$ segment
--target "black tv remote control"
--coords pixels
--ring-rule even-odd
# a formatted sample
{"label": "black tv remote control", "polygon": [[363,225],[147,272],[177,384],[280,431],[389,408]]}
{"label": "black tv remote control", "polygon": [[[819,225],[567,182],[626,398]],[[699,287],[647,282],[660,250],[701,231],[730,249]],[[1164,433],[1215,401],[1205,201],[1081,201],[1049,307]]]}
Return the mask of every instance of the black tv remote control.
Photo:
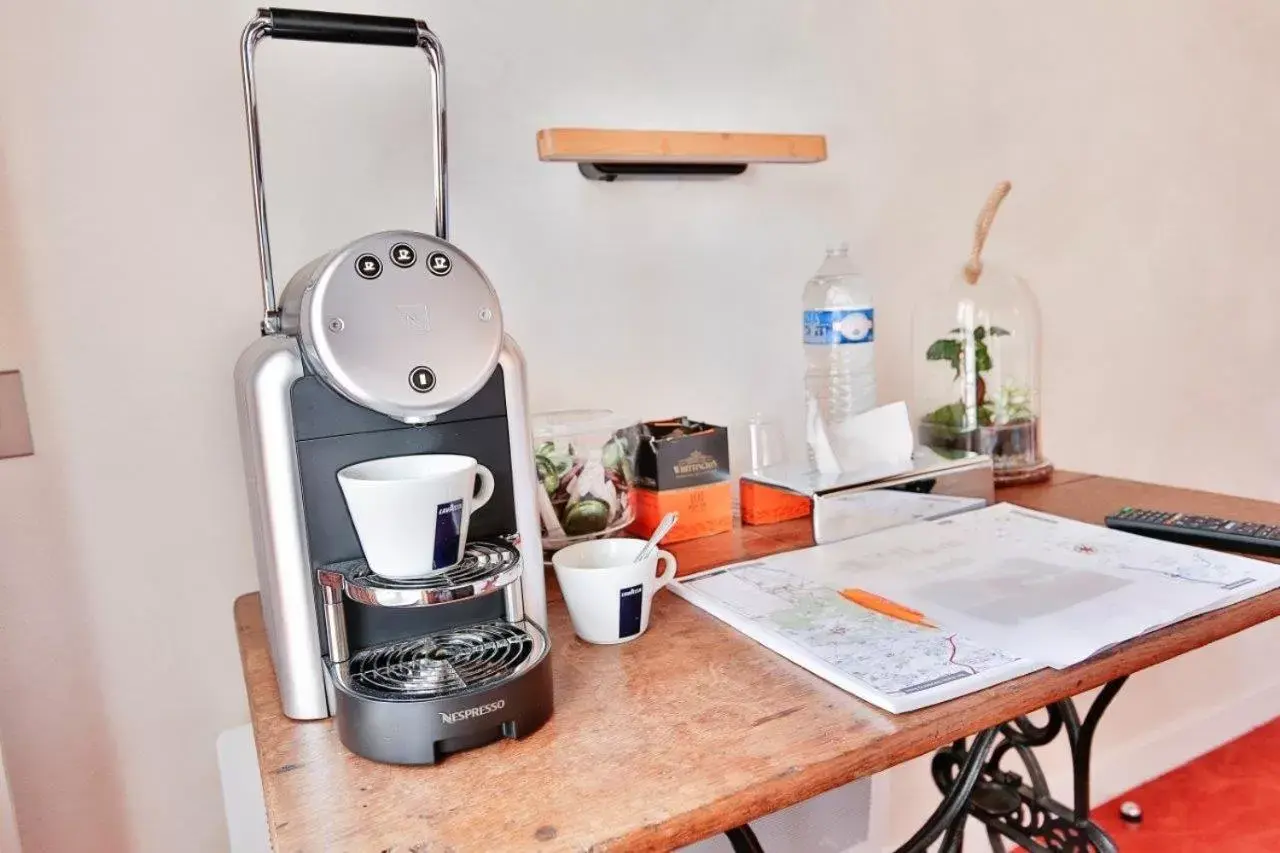
{"label": "black tv remote control", "polygon": [[1250,554],[1280,559],[1280,525],[1270,526],[1265,524],[1130,507],[1126,507],[1105,518],[1106,527],[1188,545]]}

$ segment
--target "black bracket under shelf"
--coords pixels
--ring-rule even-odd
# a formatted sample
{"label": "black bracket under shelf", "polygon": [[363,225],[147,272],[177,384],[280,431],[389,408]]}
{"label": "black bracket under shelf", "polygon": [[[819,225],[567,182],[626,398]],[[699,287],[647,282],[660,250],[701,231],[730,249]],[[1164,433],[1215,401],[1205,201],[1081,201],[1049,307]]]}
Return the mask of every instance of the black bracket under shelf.
{"label": "black bracket under shelf", "polygon": [[581,174],[589,180],[610,182],[623,178],[681,177],[729,177],[739,175],[746,171],[748,165],[744,163],[612,162],[579,162],[578,167]]}

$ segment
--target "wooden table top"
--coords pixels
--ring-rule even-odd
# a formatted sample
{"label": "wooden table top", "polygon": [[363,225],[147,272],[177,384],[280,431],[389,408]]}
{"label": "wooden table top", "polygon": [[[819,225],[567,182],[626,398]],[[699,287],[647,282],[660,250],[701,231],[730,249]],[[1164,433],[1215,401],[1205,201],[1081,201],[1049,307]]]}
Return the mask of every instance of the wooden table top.
{"label": "wooden table top", "polygon": [[[562,603],[553,600],[550,610],[556,706],[551,722],[522,742],[507,741],[450,757],[435,767],[407,768],[377,764],[351,755],[340,743],[332,720],[297,724],[282,715],[256,593],[236,600],[235,617],[273,844],[278,852],[333,850],[500,853],[504,851],[663,851],[715,834],[935,749],[944,744],[1228,636],[1280,614],[1280,590],[1139,638],[1064,671],[1044,670],[948,703],[898,716],[880,711],[797,667],[668,592],[658,595],[647,634],[624,646],[592,646],[575,639]],[[1280,524],[1280,505],[1065,472],[1047,484],[1001,490],[998,499],[1093,523],[1123,505],[1163,508]],[[702,568],[788,547],[803,537],[803,526],[743,529],[674,548],[686,568]]]}

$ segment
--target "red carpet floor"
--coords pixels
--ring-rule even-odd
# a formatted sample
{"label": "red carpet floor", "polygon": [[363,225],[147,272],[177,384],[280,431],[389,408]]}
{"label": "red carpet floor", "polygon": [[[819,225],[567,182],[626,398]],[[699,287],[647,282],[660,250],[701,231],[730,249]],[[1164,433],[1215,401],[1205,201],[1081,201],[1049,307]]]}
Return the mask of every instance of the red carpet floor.
{"label": "red carpet floor", "polygon": [[[1280,718],[1265,725],[1094,810],[1092,817],[1112,835],[1123,853],[1280,853]],[[1144,814],[1141,824],[1125,824],[1119,817],[1119,804],[1127,799],[1140,804]]]}

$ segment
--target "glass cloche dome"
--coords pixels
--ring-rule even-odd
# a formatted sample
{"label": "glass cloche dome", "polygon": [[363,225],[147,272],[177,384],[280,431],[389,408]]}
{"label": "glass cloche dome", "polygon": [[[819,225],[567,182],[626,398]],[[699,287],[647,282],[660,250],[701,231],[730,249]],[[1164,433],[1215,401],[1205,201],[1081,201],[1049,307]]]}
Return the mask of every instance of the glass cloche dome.
{"label": "glass cloche dome", "polygon": [[997,485],[1037,482],[1050,476],[1053,466],[1042,457],[1040,443],[1040,312],[1035,298],[1025,280],[1008,269],[982,263],[981,251],[997,207],[1009,190],[1008,183],[998,186],[980,217],[971,260],[943,292],[931,294],[915,309],[913,334],[914,410],[918,442],[944,455],[969,450],[991,456]]}

